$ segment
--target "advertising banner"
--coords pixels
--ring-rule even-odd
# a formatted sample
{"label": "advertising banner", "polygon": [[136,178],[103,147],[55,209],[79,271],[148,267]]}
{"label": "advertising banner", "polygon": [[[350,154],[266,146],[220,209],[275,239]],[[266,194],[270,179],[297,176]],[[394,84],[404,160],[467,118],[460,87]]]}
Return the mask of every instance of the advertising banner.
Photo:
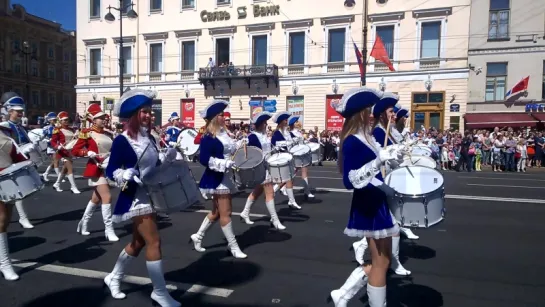
{"label": "advertising banner", "polygon": [[342,95],[326,95],[326,130],[333,131],[341,131],[344,122],[344,118],[335,110],[334,106],[340,102]]}
{"label": "advertising banner", "polygon": [[195,99],[191,98],[186,98],[188,99],[181,99],[180,102],[180,111],[181,121],[184,126],[188,127],[195,128]]}
{"label": "advertising banner", "polygon": [[300,116],[299,121],[303,127],[304,125],[304,96],[288,96],[286,100],[287,100],[287,111],[294,115]]}

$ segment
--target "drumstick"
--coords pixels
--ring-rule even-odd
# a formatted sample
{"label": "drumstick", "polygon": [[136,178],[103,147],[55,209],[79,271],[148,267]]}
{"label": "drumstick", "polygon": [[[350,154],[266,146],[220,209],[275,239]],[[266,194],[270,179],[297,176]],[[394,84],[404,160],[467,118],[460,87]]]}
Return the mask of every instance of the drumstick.
{"label": "drumstick", "polygon": [[[142,154],[137,161],[136,165],[134,166],[138,166],[138,165],[146,152],[149,147],[151,143],[151,141],[145,148]],[[124,185],[123,183],[122,191],[125,191],[128,186],[128,182],[130,181],[125,181]]]}
{"label": "drumstick", "polygon": [[[388,136],[390,128],[391,120],[390,116],[389,118],[388,116],[388,121],[385,136],[383,148],[386,148],[388,140]],[[383,177],[383,179],[386,175],[386,173],[385,166],[382,166],[381,170]]]}
{"label": "drumstick", "polygon": [[244,152],[246,161],[248,159],[247,146],[246,142],[244,141],[243,140]]}

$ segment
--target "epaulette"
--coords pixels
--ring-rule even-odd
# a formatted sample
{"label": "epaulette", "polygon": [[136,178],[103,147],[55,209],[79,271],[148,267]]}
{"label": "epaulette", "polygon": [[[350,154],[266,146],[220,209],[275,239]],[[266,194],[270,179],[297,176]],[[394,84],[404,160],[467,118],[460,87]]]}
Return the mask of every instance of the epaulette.
{"label": "epaulette", "polygon": [[207,127],[204,126],[200,128],[199,132],[200,134],[204,134],[206,130],[205,128]]}
{"label": "epaulette", "polygon": [[90,129],[82,129],[80,133],[78,134],[78,138],[81,139],[87,139],[91,136],[89,135]]}
{"label": "epaulette", "polygon": [[56,134],[60,133],[60,129],[59,128],[55,128],[52,133],[52,134]]}

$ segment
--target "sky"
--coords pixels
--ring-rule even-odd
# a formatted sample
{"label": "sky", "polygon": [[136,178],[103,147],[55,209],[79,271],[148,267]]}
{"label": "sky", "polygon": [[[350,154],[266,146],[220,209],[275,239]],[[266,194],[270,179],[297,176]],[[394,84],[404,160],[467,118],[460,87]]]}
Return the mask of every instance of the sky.
{"label": "sky", "polygon": [[25,7],[28,13],[38,16],[42,18],[54,21],[61,24],[64,29],[71,30],[76,30],[76,0],[12,0],[11,4],[19,4]]}

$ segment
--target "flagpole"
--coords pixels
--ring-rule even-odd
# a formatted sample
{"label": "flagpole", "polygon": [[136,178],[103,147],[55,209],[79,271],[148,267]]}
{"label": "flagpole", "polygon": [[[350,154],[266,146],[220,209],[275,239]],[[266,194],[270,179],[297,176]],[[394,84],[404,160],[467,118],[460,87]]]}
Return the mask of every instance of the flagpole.
{"label": "flagpole", "polygon": [[362,49],[363,53],[362,56],[363,66],[363,70],[361,78],[361,86],[365,86],[366,85],[367,63],[367,45],[368,23],[368,0],[363,0],[362,19],[362,37],[363,45]]}

